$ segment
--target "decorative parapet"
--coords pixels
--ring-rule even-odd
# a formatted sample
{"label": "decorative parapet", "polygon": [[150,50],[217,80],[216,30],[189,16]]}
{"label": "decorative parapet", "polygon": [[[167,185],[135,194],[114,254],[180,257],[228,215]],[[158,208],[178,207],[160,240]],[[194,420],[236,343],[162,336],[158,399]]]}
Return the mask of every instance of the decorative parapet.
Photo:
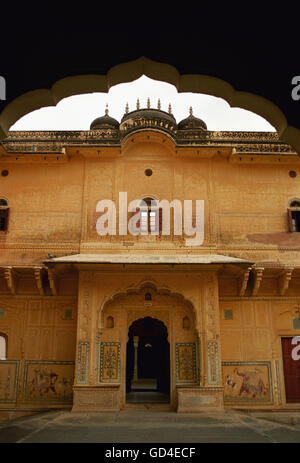
{"label": "decorative parapet", "polygon": [[9,132],[8,137],[2,141],[2,145],[7,152],[38,153],[42,152],[55,153],[62,153],[64,147],[69,146],[115,145],[120,143],[118,130],[109,129],[109,130],[75,131],[17,131]]}
{"label": "decorative parapet", "polygon": [[245,154],[297,154],[295,150],[288,144],[280,142],[276,132],[250,132],[214,131],[177,129],[176,124],[171,118],[159,117],[162,111],[158,111],[154,116],[144,117],[142,111],[139,117],[129,118],[131,112],[120,126],[120,130],[114,129],[79,131],[11,131],[6,139],[2,141],[1,145],[7,153],[63,153],[63,148],[74,146],[82,147],[87,146],[120,146],[122,139],[129,134],[141,130],[152,130],[163,131],[171,135],[176,146],[223,147],[234,148],[236,153]]}

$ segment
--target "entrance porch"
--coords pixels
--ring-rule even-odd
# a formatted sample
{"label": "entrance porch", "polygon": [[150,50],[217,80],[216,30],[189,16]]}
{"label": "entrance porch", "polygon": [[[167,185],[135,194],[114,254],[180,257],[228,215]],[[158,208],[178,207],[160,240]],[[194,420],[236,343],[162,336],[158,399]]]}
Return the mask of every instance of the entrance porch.
{"label": "entrance porch", "polygon": [[218,284],[218,272],[226,263],[248,266],[249,262],[223,256],[146,256],[112,256],[86,256],[53,259],[52,265],[74,265],[79,271],[77,340],[77,353],[75,374],[73,411],[115,411],[143,403],[164,404],[180,412],[223,411],[223,388],[221,372],[220,327]]}

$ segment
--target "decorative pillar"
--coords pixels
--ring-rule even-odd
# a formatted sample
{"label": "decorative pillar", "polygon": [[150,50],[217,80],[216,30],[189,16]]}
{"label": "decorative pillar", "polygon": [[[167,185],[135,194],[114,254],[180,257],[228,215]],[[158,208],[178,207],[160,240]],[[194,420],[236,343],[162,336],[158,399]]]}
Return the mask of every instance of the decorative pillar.
{"label": "decorative pillar", "polygon": [[119,343],[102,342],[103,334],[103,328],[97,324],[99,307],[97,297],[97,292],[101,286],[96,272],[88,270],[79,270],[78,306],[77,331],[77,347],[76,364],[74,386],[74,395],[72,411],[78,412],[101,411],[118,411],[120,408],[120,395],[119,391],[120,373],[120,354]]}
{"label": "decorative pillar", "polygon": [[224,410],[223,395],[224,388],[222,383],[220,345],[220,323],[218,287],[218,266],[211,267],[201,275],[199,285],[200,292],[199,305],[195,307],[197,315],[197,325],[196,329],[198,365],[198,379],[197,384],[193,387],[178,389],[178,412],[220,412]]}
{"label": "decorative pillar", "polygon": [[203,380],[202,361],[202,356],[201,339],[201,335],[199,331],[196,331],[197,341],[197,346],[198,364],[198,378],[199,386],[202,386]]}
{"label": "decorative pillar", "polygon": [[90,284],[91,280],[91,272],[86,271],[79,273],[79,284],[78,307],[77,336],[77,353],[76,364],[75,385],[88,385],[90,381],[90,367],[91,363],[90,360],[92,340],[91,338],[92,334],[92,309],[91,304],[92,300],[92,289]]}
{"label": "decorative pillar", "polygon": [[134,336],[133,338],[134,342],[134,373],[133,380],[136,381],[138,380],[138,346],[139,338],[138,336]]}
{"label": "decorative pillar", "polygon": [[220,320],[219,307],[218,284],[217,272],[214,272],[208,280],[205,290],[205,324],[204,328],[206,336],[206,365],[207,371],[206,370],[207,383],[204,385],[211,386],[223,386],[221,374],[220,341]]}

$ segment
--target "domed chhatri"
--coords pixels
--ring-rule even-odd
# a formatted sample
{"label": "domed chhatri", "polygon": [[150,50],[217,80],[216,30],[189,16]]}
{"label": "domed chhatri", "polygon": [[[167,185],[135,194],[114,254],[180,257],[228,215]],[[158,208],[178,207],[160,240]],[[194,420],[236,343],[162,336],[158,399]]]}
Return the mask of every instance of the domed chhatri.
{"label": "domed chhatri", "polygon": [[192,107],[190,107],[190,115],[186,118],[179,122],[178,126],[178,130],[185,130],[194,129],[207,130],[207,127],[204,121],[194,116],[193,113]]}
{"label": "domed chhatri", "polygon": [[169,134],[175,139],[181,137],[181,133],[185,133],[185,137],[194,131],[201,133],[207,132],[207,127],[204,121],[194,116],[191,106],[189,116],[181,121],[177,124],[176,120],[172,112],[171,103],[168,107],[168,112],[161,109],[161,104],[160,99],[158,99],[157,108],[151,107],[149,98],[148,97],[146,108],[141,108],[139,99],[137,98],[136,109],[132,111],[129,111],[128,103],[126,104],[125,113],[122,118],[120,123],[115,119],[108,115],[108,105],[106,105],[105,115],[94,120],[90,126],[90,130],[108,130],[118,131],[119,133],[118,137],[121,139],[134,132],[142,130],[147,130],[162,131]]}
{"label": "domed chhatri", "polygon": [[90,126],[90,130],[109,129],[116,129],[118,130],[120,125],[118,121],[108,115],[108,106],[106,106],[105,112],[105,116],[99,117],[92,122]]}
{"label": "domed chhatri", "polygon": [[147,119],[157,118],[164,119],[168,121],[174,125],[176,125],[176,121],[172,113],[171,106],[170,104],[169,107],[168,112],[161,110],[161,103],[159,98],[158,101],[157,108],[150,108],[150,100],[148,97],[147,102],[147,108],[140,108],[140,101],[138,98],[136,105],[136,110],[129,112],[129,108],[127,103],[125,113],[121,121],[121,125],[128,120],[133,120],[142,118]]}
{"label": "domed chhatri", "polygon": [[140,108],[140,102],[138,98],[135,111],[130,111],[127,103],[125,113],[122,119],[120,125],[121,136],[123,137],[129,133],[139,130],[161,130],[169,133],[174,136],[177,130],[177,124],[172,112],[171,105],[169,105],[168,112],[161,110],[161,103],[159,99],[158,102],[157,109],[150,106],[150,100],[148,97],[147,104],[147,108]]}

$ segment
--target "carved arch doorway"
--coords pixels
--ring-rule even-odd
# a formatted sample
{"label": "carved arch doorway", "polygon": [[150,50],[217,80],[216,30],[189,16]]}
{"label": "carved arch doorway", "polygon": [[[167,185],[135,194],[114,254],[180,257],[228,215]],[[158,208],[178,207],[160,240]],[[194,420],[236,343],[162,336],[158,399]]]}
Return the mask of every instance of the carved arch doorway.
{"label": "carved arch doorway", "polygon": [[168,341],[168,333],[167,328],[162,321],[151,317],[147,317],[139,319],[132,323],[129,329],[127,346],[126,351],[126,403],[170,403],[170,345]]}

